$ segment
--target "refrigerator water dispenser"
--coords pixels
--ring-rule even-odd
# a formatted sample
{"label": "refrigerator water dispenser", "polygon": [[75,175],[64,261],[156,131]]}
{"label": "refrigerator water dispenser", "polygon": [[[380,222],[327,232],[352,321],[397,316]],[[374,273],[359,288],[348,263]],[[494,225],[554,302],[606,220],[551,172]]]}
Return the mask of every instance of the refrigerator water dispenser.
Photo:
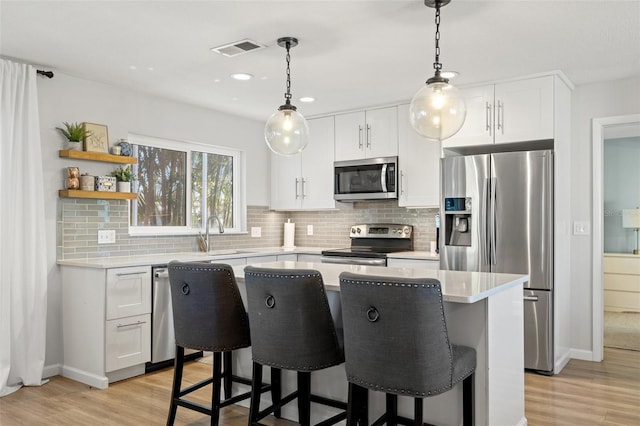
{"label": "refrigerator water dispenser", "polygon": [[471,198],[445,198],[445,245],[450,246],[471,246],[471,228],[472,224],[471,215]]}

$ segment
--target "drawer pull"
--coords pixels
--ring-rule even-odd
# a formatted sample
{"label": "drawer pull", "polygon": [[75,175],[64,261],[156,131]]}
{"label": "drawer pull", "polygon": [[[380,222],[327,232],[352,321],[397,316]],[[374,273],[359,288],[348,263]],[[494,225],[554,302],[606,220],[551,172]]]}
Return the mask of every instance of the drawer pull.
{"label": "drawer pull", "polygon": [[117,328],[122,328],[126,327],[135,326],[146,323],[146,321],[136,321],[138,322],[127,324],[121,324],[117,325]]}
{"label": "drawer pull", "polygon": [[120,276],[125,276],[138,275],[142,275],[147,273],[147,271],[142,271],[138,272],[122,273],[118,273],[115,275]]}

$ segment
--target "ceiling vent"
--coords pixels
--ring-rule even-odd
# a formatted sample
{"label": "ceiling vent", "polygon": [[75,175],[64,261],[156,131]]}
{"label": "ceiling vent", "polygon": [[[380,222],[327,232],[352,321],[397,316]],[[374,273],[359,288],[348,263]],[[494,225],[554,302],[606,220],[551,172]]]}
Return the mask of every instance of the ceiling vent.
{"label": "ceiling vent", "polygon": [[265,48],[266,46],[249,39],[245,39],[239,41],[212,48],[211,49],[212,51],[223,55],[227,57],[234,57],[248,52]]}

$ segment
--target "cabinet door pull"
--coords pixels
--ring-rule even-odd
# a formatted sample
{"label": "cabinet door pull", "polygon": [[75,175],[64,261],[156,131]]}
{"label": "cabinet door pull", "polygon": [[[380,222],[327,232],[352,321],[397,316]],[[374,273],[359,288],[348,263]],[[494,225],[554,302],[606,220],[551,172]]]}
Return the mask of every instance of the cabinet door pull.
{"label": "cabinet door pull", "polygon": [[306,197],[306,193],[305,188],[306,180],[303,176],[301,179],[301,189],[302,199],[305,199]]}
{"label": "cabinet door pull", "polygon": [[295,199],[298,199],[299,197],[298,184],[299,186],[299,180],[297,177],[295,180]]}
{"label": "cabinet door pull", "polygon": [[147,273],[147,271],[140,271],[138,272],[121,273],[117,273],[116,276],[127,276],[138,275],[142,275]]}
{"label": "cabinet door pull", "polygon": [[122,328],[126,327],[135,326],[139,325],[144,324],[147,322],[145,321],[138,321],[134,323],[124,324],[119,324],[118,323],[117,328]]}
{"label": "cabinet door pull", "polygon": [[485,102],[486,107],[485,108],[485,123],[486,125],[485,130],[488,131],[490,136],[491,136],[491,105],[489,102]]}
{"label": "cabinet door pull", "polygon": [[366,126],[366,132],[367,148],[371,148],[371,126],[372,125],[368,124]]}
{"label": "cabinet door pull", "polygon": [[358,143],[358,147],[359,149],[363,149],[363,137],[362,132],[363,134],[363,129],[361,125],[358,126],[359,132]]}
{"label": "cabinet door pull", "polygon": [[499,100],[497,104],[498,109],[497,118],[497,129],[501,131],[501,134],[504,134],[504,106],[500,100]]}
{"label": "cabinet door pull", "polygon": [[402,170],[400,173],[400,180],[399,184],[400,188],[400,194],[404,194],[404,173]]}

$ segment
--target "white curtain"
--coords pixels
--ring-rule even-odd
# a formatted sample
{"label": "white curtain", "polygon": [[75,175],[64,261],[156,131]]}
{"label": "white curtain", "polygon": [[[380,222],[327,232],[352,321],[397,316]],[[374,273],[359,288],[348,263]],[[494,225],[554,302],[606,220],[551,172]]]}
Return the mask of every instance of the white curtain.
{"label": "white curtain", "polygon": [[40,385],[45,357],[47,292],[46,239],[45,228],[43,182],[36,76],[36,70],[31,66],[0,59],[0,397],[18,390],[23,385]]}

